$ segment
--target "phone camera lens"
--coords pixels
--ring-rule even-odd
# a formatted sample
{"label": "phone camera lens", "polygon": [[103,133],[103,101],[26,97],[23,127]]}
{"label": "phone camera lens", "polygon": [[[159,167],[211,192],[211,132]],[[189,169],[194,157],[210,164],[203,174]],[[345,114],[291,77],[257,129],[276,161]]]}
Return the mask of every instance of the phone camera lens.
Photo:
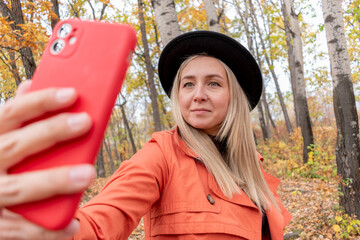
{"label": "phone camera lens", "polygon": [[68,23],[63,23],[65,24],[62,24],[58,30],[58,37],[63,38],[70,34],[71,30],[72,30],[72,26]]}
{"label": "phone camera lens", "polygon": [[61,39],[58,39],[54,41],[50,49],[51,53],[55,55],[59,54],[64,48],[65,46],[65,41]]}

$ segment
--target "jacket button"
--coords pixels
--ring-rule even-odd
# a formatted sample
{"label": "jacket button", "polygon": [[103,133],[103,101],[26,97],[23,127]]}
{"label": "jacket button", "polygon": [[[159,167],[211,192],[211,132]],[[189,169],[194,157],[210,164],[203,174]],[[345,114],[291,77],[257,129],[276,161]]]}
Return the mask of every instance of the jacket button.
{"label": "jacket button", "polygon": [[207,196],[207,200],[208,200],[210,204],[214,205],[215,204],[215,200],[214,199],[211,195],[212,194],[208,194]]}

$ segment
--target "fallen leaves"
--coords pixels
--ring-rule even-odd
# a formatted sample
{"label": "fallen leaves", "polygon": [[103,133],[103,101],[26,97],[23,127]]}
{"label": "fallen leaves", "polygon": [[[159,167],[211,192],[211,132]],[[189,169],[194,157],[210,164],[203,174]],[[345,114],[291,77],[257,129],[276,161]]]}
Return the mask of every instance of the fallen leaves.
{"label": "fallen leaves", "polygon": [[278,190],[278,193],[284,205],[289,211],[293,217],[291,221],[286,227],[283,234],[287,234],[297,232],[296,236],[288,239],[345,239],[344,235],[347,235],[348,239],[360,239],[360,235],[352,234],[347,234],[353,230],[348,228],[352,225],[349,225],[342,228],[339,224],[333,224],[344,221],[343,217],[338,215],[341,213],[338,203],[338,189],[337,191],[338,182],[334,180],[332,181],[326,181],[318,179],[296,178],[298,179],[284,178]]}

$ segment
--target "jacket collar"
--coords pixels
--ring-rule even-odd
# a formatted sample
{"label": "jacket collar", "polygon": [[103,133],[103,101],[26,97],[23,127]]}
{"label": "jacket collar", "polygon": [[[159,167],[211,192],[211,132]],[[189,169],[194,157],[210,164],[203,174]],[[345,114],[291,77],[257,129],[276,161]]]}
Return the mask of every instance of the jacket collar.
{"label": "jacket collar", "polygon": [[175,141],[176,143],[185,154],[195,159],[199,159],[201,157],[189,148],[186,143],[182,138],[179,132],[179,129],[177,125],[173,132],[175,136]]}

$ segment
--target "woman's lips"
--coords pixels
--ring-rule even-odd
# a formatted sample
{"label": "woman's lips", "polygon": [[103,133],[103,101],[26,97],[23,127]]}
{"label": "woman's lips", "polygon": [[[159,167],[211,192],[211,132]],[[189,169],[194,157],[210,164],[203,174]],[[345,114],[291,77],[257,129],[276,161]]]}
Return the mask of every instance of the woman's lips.
{"label": "woman's lips", "polygon": [[211,112],[210,111],[210,110],[202,108],[197,108],[199,109],[193,109],[190,111],[198,114]]}

